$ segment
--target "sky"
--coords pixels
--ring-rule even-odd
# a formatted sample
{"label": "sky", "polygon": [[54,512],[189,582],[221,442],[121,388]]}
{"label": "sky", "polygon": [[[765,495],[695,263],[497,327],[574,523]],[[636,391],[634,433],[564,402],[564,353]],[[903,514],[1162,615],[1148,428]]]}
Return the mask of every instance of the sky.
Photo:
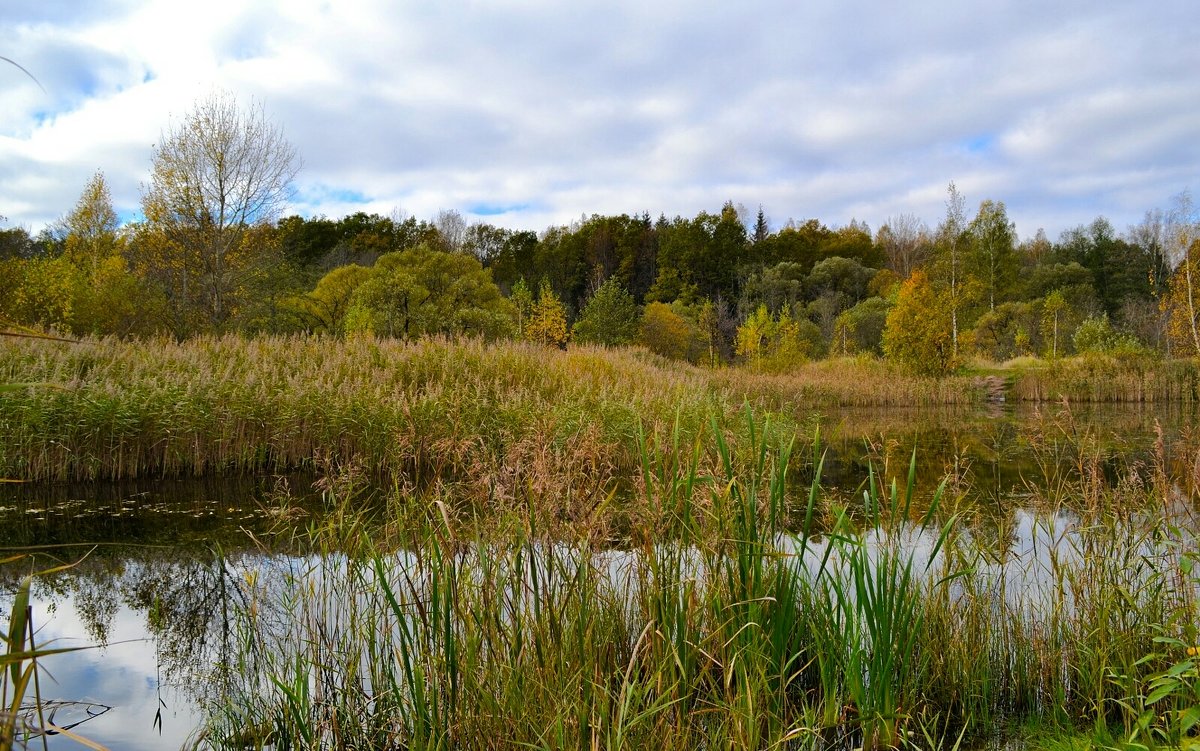
{"label": "sky", "polygon": [[543,230],[594,214],[696,215],[732,201],[755,212],[760,205],[773,228],[814,217],[832,227],[863,220],[874,230],[891,217],[911,213],[934,227],[946,214],[947,185],[954,180],[971,214],[982,200],[1004,201],[1022,239],[1043,228],[1050,237],[1104,215],[1121,231],[1200,183],[1200,13],[1193,0],[1148,3],[1062,0],[867,2],[856,0],[752,0],[716,3],[670,0],[335,0],[87,0],[4,0],[0,52],[36,77],[0,60],[0,225],[38,230],[69,212],[93,173],[103,171],[120,217],[136,219],[156,142],[213,92],[230,91],[243,105],[259,102],[304,160],[287,213],[335,218],[357,211],[431,219],[442,209],[511,229]]}

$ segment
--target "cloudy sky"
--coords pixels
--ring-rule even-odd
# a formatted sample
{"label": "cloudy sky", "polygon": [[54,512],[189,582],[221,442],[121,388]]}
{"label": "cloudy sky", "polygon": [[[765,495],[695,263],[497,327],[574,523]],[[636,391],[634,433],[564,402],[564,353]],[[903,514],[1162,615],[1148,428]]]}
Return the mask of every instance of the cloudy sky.
{"label": "cloudy sky", "polygon": [[1194,0],[1149,3],[1059,0],[880,2],[821,0],[722,2],[546,0],[204,0],[4,0],[0,52],[36,76],[42,88],[14,66],[0,62],[0,212],[8,223],[37,230],[70,210],[92,173],[103,170],[122,217],[135,217],[155,142],[199,100],[220,89],[262,104],[303,156],[292,212],[336,217],[358,210],[431,218],[442,208],[503,226],[539,230],[593,213],[693,214],[732,202],[764,210],[776,228],[788,219],[817,218],[834,227],[858,218],[876,228],[890,216],[910,212],[935,225],[944,214],[946,186],[953,179],[972,210],[982,199],[1004,200],[1022,238],[1044,227],[1050,236],[1104,214],[1121,230],[1200,182],[1200,16]]}

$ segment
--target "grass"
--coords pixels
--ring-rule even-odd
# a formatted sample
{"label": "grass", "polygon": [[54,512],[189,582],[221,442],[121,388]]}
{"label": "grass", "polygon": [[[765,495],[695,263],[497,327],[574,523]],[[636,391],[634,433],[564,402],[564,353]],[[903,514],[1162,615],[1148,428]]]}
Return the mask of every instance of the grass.
{"label": "grass", "polygon": [[[28,339],[0,340],[0,383],[55,383],[55,389],[7,388],[0,396],[0,477],[29,480],[93,480],[275,470],[355,461],[374,473],[403,478],[418,486],[438,480],[474,479],[478,500],[511,502],[531,483],[544,492],[587,505],[637,468],[635,433],[640,423],[650,432],[666,432],[678,421],[687,436],[696,437],[711,418],[729,419],[747,403],[785,431],[802,424],[816,411],[845,406],[892,408],[979,404],[986,394],[973,374],[936,380],[907,376],[872,358],[841,358],[809,363],[786,375],[755,374],[741,368],[701,369],[629,349],[577,348],[561,351],[528,344],[433,341],[402,343],[365,338],[225,337],[188,340],[87,340],[74,344]],[[1197,381],[1195,365],[1180,360],[1148,363],[1075,358],[1005,372],[1010,399],[1044,401],[1193,400]],[[565,500],[567,517],[580,511]]]}
{"label": "grass", "polygon": [[[232,677],[236,688],[216,710],[202,740],[214,748],[699,748],[960,747],[990,737],[1002,725],[1040,717],[1054,733],[1083,733],[1128,747],[1174,747],[1194,739],[1195,679],[1182,646],[1197,638],[1195,525],[1182,499],[1128,483],[1104,488],[1100,506],[1082,500],[1071,508],[1047,496],[997,530],[942,492],[923,503],[913,487],[865,477],[861,502],[839,506],[821,490],[819,474],[803,494],[787,478],[793,449],[765,420],[744,417],[739,428],[717,421],[693,438],[681,428],[640,441],[639,517],[618,549],[577,525],[566,540],[547,525],[533,496],[525,508],[454,516],[449,497],[397,495],[392,513],[404,513],[400,524],[365,523],[348,503],[344,517],[304,533],[313,553],[296,565],[247,578]],[[1073,475],[1062,480],[1072,486],[1089,480]],[[1053,498],[1075,498],[1069,487]]]}
{"label": "grass", "polygon": [[[0,381],[61,383],[55,390],[13,389],[0,396],[0,476],[44,479],[133,477],[314,467],[321,472],[332,513],[297,534],[308,553],[242,572],[222,637],[221,694],[197,743],[215,748],[872,748],[971,744],[1006,722],[1042,717],[1054,727],[1129,747],[1179,746],[1194,739],[1198,709],[1193,646],[1198,616],[1194,505],[1163,460],[1113,475],[1096,439],[1066,415],[1038,426],[1029,437],[1045,479],[1026,510],[996,517],[967,504],[954,483],[933,494],[917,493],[914,457],[903,487],[868,469],[855,498],[835,497],[822,488],[820,443],[805,457],[791,443],[812,404],[796,400],[920,404],[975,399],[971,379],[905,382],[874,361],[820,362],[787,377],[695,369],[632,350],[548,350],[521,344],[229,337],[176,341],[7,344],[0,359]],[[26,692],[32,672],[19,611],[9,618],[7,686]],[[363,504],[360,488],[368,481],[394,487],[383,504]],[[813,473],[803,488],[791,474],[799,466]]]}
{"label": "grass", "polygon": [[1056,402],[1066,399],[1073,403],[1148,402],[1193,404],[1200,400],[1200,371],[1195,360],[1178,360],[1143,357],[1120,358],[1100,355],[1088,355],[1044,361],[1023,358],[1000,367],[996,372],[1011,376],[1010,398],[1023,401]]}

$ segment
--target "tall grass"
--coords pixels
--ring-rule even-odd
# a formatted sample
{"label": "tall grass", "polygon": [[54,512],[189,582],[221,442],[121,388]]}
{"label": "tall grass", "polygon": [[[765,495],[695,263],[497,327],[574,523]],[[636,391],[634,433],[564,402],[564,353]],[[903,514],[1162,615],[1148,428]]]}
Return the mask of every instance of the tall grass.
{"label": "tall grass", "polygon": [[564,540],[532,501],[507,517],[453,515],[445,497],[433,496],[415,516],[412,497],[397,498],[406,519],[385,537],[349,518],[311,531],[312,554],[248,581],[234,691],[217,710],[204,738],[214,747],[529,748],[878,748],[937,741],[955,745],[990,735],[1002,722],[1045,716],[1062,728],[1081,724],[1150,746],[1186,737],[1190,691],[1178,646],[1196,638],[1195,526],[1180,515],[1187,504],[1126,485],[1107,490],[1106,512],[1058,507],[1016,515],[997,531],[976,517],[948,508],[939,493],[926,503],[908,486],[864,478],[862,502],[838,507],[820,489],[820,449],[814,446],[815,479],[803,494],[787,478],[793,450],[766,421],[747,418],[739,428],[716,420],[694,438],[679,429],[642,437],[635,515],[623,547],[580,528]]}
{"label": "tall grass", "polygon": [[573,348],[565,352],[519,343],[487,344],[438,340],[407,343],[361,339],[227,337],[177,341],[162,339],[133,342],[89,340],[70,347],[39,341],[0,342],[0,382],[47,381],[63,386],[55,390],[20,390],[0,395],[0,475],[24,479],[98,479],[283,469],[322,462],[360,461],[371,470],[423,483],[435,478],[472,480],[480,497],[511,501],[531,482],[546,496],[589,497],[638,465],[634,436],[640,423],[651,432],[669,429],[677,420],[688,437],[697,436],[711,417],[728,418],[748,402],[781,421],[807,417],[813,408],[833,404],[922,404],[971,400],[967,380],[935,382],[899,377],[878,363],[810,365],[790,376],[757,376],[738,369],[710,371],[658,358],[636,349]]}
{"label": "tall grass", "polygon": [[1121,358],[1093,354],[1049,361],[1044,367],[1025,367],[1016,372],[1011,389],[1011,398],[1026,401],[1056,402],[1067,399],[1073,403],[1146,402],[1194,404],[1200,399],[1200,370],[1194,360],[1174,360],[1145,357]]}

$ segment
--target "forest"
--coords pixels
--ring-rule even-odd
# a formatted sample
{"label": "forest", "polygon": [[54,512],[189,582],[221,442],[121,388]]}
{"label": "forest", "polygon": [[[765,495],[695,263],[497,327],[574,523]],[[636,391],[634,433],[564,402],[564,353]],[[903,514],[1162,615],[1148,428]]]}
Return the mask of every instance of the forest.
{"label": "forest", "polygon": [[74,207],[35,236],[21,226],[0,230],[0,321],[75,336],[172,336],[180,340],[201,334],[369,334],[407,340],[434,335],[524,339],[564,348],[569,342],[610,346],[640,344],[665,357],[710,365],[742,363],[757,371],[784,372],[808,360],[847,355],[879,355],[917,374],[944,375],[975,359],[997,364],[1024,356],[1051,358],[1093,352],[1132,358],[1200,354],[1200,314],[1194,280],[1200,257],[1200,223],[1186,190],[1122,232],[1102,215],[1048,240],[1043,231],[1021,240],[1003,201],[986,197],[972,212],[953,180],[948,184],[944,215],[932,226],[911,213],[890,217],[875,231],[859,220],[834,228],[817,219],[789,219],[775,230],[760,206],[756,215],[734,201],[692,217],[640,214],[592,215],[538,232],[469,222],[457,210],[443,210],[431,219],[359,212],[338,218],[286,215],[300,156],[258,104],[244,110],[231,94],[214,94],[169,131],[154,151],[137,221],[120,223],[104,173],[95,172]]}
{"label": "forest", "polygon": [[20,226],[0,231],[0,315],[13,323],[74,335],[189,337],[203,332],[373,334],[408,339],[434,334],[528,339],[545,343],[641,344],[664,356],[711,364],[738,362],[773,372],[824,356],[870,353],[937,374],[951,371],[969,357],[999,362],[1026,355],[1050,358],[1076,353],[1189,356],[1198,352],[1193,269],[1200,255],[1186,194],[1168,210],[1150,209],[1141,223],[1120,233],[1104,216],[1050,239],[1042,233],[1021,241],[1002,201],[984,199],[970,217],[953,182],[948,188],[947,213],[934,228],[912,214],[893,217],[875,231],[859,221],[834,229],[816,219],[790,220],[774,231],[760,209],[755,217],[733,203],[690,217],[642,214],[594,215],[537,233],[468,222],[456,211],[442,211],[433,219],[358,213],[339,218],[287,216],[271,222],[229,224],[218,242],[188,242],[153,218],[120,227],[103,174],[94,175],[63,219],[34,236]]}

